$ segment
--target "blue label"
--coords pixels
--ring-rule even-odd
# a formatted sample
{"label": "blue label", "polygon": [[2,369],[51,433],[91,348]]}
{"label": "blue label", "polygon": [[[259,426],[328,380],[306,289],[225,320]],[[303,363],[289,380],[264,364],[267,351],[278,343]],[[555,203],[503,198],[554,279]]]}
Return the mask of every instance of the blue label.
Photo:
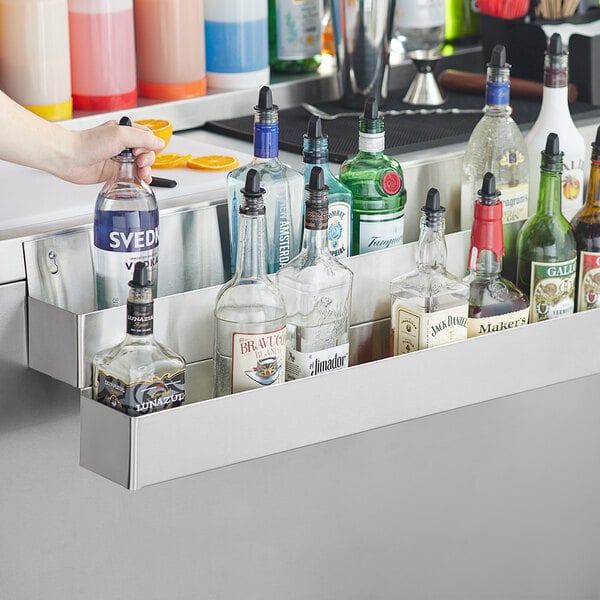
{"label": "blue label", "polygon": [[278,123],[267,124],[258,123],[254,125],[254,156],[258,158],[273,158],[278,156],[278,135],[279,127]]}
{"label": "blue label", "polygon": [[486,85],[486,105],[505,105],[509,104],[510,98],[510,86],[508,82],[496,83],[488,82]]}
{"label": "blue label", "polygon": [[158,218],[158,210],[150,211],[96,211],[94,221],[94,245],[100,249],[112,252],[140,252],[154,249],[158,247],[159,239]]}
{"label": "blue label", "polygon": [[206,59],[206,71],[213,73],[241,73],[257,71],[268,68],[268,28],[267,19],[242,22],[225,22],[205,21]]}

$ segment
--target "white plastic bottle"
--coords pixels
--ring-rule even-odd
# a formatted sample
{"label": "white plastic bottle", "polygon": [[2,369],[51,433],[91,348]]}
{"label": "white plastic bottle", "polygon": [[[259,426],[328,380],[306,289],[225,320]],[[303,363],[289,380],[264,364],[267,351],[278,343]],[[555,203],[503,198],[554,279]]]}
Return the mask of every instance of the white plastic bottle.
{"label": "white plastic bottle", "polygon": [[548,134],[552,132],[558,134],[564,157],[564,164],[562,178],[562,201],[561,206],[563,214],[569,220],[583,204],[584,188],[585,142],[574,123],[569,110],[568,99],[568,53],[563,50],[560,34],[556,33],[552,35],[545,54],[544,67],[544,84],[542,106],[536,122],[526,137],[526,142],[530,159],[530,176],[529,211],[530,215],[535,212],[539,186],[539,174],[535,172],[539,161],[540,153],[544,150]]}

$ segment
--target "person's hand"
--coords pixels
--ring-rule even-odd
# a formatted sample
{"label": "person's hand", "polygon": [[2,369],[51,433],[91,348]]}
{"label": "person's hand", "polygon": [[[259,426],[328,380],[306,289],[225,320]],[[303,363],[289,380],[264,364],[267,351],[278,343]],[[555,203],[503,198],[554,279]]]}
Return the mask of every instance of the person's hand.
{"label": "person's hand", "polygon": [[164,147],[164,141],[153,134],[148,128],[134,123],[132,127],[118,125],[117,121],[110,121],[99,126],[87,130],[69,132],[69,149],[67,153],[69,158],[62,160],[61,168],[54,173],[67,181],[84,184],[106,181],[114,175],[119,165],[110,158],[117,155],[126,148],[131,148],[134,155],[139,177],[147,183],[151,182],[151,167],[155,159],[155,153]]}

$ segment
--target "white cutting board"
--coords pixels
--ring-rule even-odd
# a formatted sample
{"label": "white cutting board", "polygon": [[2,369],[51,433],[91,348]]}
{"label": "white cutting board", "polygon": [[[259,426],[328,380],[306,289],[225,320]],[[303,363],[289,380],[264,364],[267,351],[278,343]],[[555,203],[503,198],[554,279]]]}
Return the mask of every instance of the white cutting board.
{"label": "white cutting board", "polygon": [[[85,185],[72,184],[44,172],[6,162],[0,160],[0,232],[63,220],[89,216],[89,222],[92,223],[96,197],[103,184]],[[227,171],[203,171],[184,168],[175,169],[153,169],[153,175],[175,179],[178,183],[175,188],[153,188],[160,210],[162,201],[196,193],[215,191],[220,197],[225,197]],[[197,156],[218,154],[235,156],[241,165],[249,163],[253,157],[249,154],[173,135],[165,151]]]}

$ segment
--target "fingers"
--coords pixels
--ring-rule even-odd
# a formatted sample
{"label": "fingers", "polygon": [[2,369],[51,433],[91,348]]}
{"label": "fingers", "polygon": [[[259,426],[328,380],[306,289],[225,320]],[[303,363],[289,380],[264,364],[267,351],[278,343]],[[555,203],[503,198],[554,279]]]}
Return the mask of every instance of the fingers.
{"label": "fingers", "polygon": [[138,168],[138,174],[140,178],[144,181],[149,184],[152,180],[151,173],[151,167],[154,162],[155,158],[155,153],[151,151],[143,151],[142,149],[138,149],[142,152],[136,156],[136,164]]}

